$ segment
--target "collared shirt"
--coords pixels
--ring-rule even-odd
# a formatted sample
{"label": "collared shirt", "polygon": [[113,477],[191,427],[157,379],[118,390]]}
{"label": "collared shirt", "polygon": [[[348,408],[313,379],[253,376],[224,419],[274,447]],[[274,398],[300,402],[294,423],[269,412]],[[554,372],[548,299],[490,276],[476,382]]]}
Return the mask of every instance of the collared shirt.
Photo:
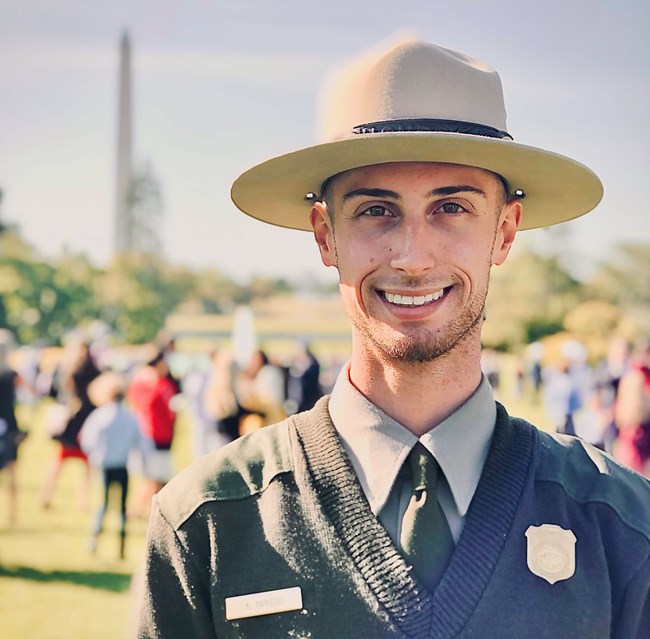
{"label": "collared shirt", "polygon": [[[410,498],[410,482],[398,474],[409,453],[418,440],[417,436],[386,414],[366,398],[349,380],[349,363],[341,371],[334,387],[329,404],[330,415],[372,510],[384,524],[393,540],[399,539],[399,527],[402,515]],[[467,511],[476,490],[488,451],[496,420],[496,407],[490,385],[484,376],[478,388],[466,402],[445,420],[418,439],[436,458],[445,477],[438,485],[438,498],[456,542],[460,536]]]}

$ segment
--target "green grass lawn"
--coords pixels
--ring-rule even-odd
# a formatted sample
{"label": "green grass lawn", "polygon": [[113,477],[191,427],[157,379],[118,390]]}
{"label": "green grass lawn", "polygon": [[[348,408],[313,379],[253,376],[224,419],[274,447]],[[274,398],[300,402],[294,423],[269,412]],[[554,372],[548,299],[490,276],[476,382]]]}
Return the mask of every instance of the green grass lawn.
{"label": "green grass lawn", "polygon": [[[19,462],[19,501],[18,520],[14,528],[8,528],[4,477],[0,494],[0,636],[4,639],[121,639],[128,636],[133,601],[129,591],[132,573],[141,565],[146,525],[143,521],[130,521],[125,560],[118,560],[118,519],[116,510],[109,511],[105,521],[105,530],[96,554],[91,556],[87,546],[92,516],[99,499],[98,486],[92,492],[90,508],[84,511],[77,506],[78,487],[83,475],[83,465],[77,460],[66,461],[52,506],[46,511],[39,506],[39,495],[48,462],[56,447],[43,429],[43,407],[36,409],[23,408],[20,414],[22,426],[31,432],[21,448]],[[541,405],[527,393],[516,399],[511,384],[505,383],[497,395],[511,413],[531,420],[542,428],[546,427]],[[191,436],[189,420],[181,413],[174,446],[175,467],[179,470],[191,460]],[[129,489],[131,498],[138,490],[138,479],[135,475]]]}
{"label": "green grass lawn", "polygon": [[[57,448],[42,427],[43,410],[23,408],[20,412],[21,425],[31,433],[20,449],[18,467],[19,498],[17,523],[12,528],[7,523],[6,479],[0,475],[0,635],[5,639],[23,638],[36,639],[121,639],[128,636],[132,603],[129,591],[132,573],[141,565],[147,523],[140,521],[129,521],[125,560],[118,559],[118,530],[117,499],[105,519],[104,531],[95,556],[88,551],[89,530],[100,495],[98,481],[93,484],[89,509],[79,509],[78,489],[83,477],[83,463],[77,460],[65,461],[51,508],[43,509],[38,502],[48,462]],[[187,420],[181,415],[178,425],[178,435],[174,452],[176,465],[179,469],[188,462],[190,437]],[[129,491],[132,498],[138,489],[138,477],[133,475]]]}

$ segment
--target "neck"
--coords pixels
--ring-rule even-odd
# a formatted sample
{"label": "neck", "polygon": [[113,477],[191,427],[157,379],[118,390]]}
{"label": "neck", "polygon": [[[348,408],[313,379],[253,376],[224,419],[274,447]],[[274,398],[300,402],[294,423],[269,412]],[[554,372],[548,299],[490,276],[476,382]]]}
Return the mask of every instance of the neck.
{"label": "neck", "polygon": [[365,345],[354,340],[350,371],[350,380],[359,391],[384,412],[419,437],[439,424],[461,406],[477,389],[481,380],[480,357],[480,343],[473,339],[458,345],[450,352],[429,362],[413,363],[390,359]]}

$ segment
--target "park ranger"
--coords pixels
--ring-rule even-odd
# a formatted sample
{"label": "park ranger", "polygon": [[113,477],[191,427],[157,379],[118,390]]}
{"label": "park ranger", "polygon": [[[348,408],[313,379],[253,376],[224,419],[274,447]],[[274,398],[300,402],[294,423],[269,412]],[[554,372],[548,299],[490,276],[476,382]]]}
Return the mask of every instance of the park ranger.
{"label": "park ranger", "polygon": [[338,270],[342,298],[352,326],[352,353],[332,392],[311,410],[249,435],[193,464],[163,489],[154,502],[148,537],[146,595],[140,629],[141,637],[298,638],[550,637],[627,638],[646,636],[650,627],[650,490],[647,481],[576,438],[549,435],[512,416],[496,402],[480,368],[481,334],[490,270],[506,261],[517,231],[566,221],[593,210],[603,196],[601,182],[588,168],[570,158],[515,142],[507,129],[501,82],[496,72],[468,55],[411,39],[359,58],[342,69],[325,90],[323,142],[255,165],[235,181],[231,196],[240,210],[266,223],[312,231],[324,265]]}

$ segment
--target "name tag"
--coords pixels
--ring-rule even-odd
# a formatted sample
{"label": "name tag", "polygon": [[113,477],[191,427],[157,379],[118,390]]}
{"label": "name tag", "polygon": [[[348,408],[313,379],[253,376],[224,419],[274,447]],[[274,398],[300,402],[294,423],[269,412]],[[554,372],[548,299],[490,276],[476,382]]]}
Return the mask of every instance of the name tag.
{"label": "name tag", "polygon": [[302,595],[300,586],[288,588],[225,598],[225,620],[232,620],[298,610],[302,609]]}

